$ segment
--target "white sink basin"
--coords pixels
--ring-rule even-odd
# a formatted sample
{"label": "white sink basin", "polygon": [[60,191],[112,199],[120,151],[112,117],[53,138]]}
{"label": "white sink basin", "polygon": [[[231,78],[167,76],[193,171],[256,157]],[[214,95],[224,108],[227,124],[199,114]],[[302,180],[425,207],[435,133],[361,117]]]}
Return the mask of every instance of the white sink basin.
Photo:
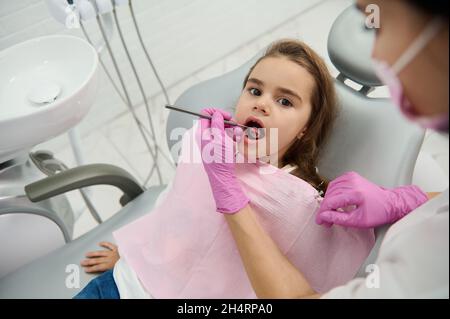
{"label": "white sink basin", "polygon": [[37,144],[44,142],[68,130],[77,124],[87,113],[94,100],[98,85],[98,58],[96,50],[86,41],[78,37],[61,35],[56,35],[36,38],[13,46],[0,52],[0,164],[31,148]]}

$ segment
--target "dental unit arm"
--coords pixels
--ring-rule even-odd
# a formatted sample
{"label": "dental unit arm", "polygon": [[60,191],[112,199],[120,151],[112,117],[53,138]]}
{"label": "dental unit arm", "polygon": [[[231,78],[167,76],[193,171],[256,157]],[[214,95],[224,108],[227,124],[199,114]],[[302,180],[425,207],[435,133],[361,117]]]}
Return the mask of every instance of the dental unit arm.
{"label": "dental unit arm", "polygon": [[25,191],[29,199],[33,202],[37,202],[74,190],[95,185],[110,185],[119,188],[124,194],[120,199],[121,206],[124,206],[145,191],[134,178],[126,171],[118,167],[107,164],[91,164],[70,169],[30,184],[25,187]]}

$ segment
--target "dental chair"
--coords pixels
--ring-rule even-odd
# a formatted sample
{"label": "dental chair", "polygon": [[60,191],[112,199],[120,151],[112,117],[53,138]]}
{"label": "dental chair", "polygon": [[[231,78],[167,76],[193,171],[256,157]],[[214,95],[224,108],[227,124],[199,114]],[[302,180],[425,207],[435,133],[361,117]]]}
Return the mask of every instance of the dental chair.
{"label": "dental chair", "polygon": [[[354,171],[380,185],[387,187],[410,184],[415,164],[424,136],[424,131],[409,123],[404,119],[390,100],[382,98],[371,98],[366,95],[375,87],[381,84],[373,72],[370,61],[370,53],[374,37],[373,31],[363,28],[363,17],[352,7],[344,11],[335,22],[329,35],[328,49],[331,60],[340,73],[336,80],[336,87],[341,107],[341,111],[328,143],[322,153],[319,170],[323,176],[332,179],[348,171]],[[113,241],[112,232],[145,214],[150,213],[159,194],[163,191],[164,187],[153,187],[144,191],[129,174],[120,169],[109,165],[96,164],[78,167],[58,174],[28,185],[26,191],[31,201],[40,201],[77,188],[101,184],[115,185],[125,193],[120,200],[124,207],[111,218],[84,235],[53,252],[30,263],[0,279],[0,298],[73,298],[95,275],[84,273],[81,267],[76,267],[88,251],[97,250],[99,241]],[[258,55],[239,68],[227,74],[204,82],[192,87],[179,97],[175,104],[197,112],[204,107],[216,107],[231,111],[231,106],[235,105],[242,89],[242,82],[249,69],[260,55]],[[166,131],[169,149],[181,140],[181,136],[172,136],[173,128],[190,128],[193,123],[193,118],[180,113],[173,112],[169,114]],[[366,265],[374,262],[385,231],[387,226],[376,230],[377,242],[370,255],[356,276],[364,276]],[[347,85],[348,79],[360,84],[361,89],[357,90]],[[76,285],[78,274],[80,285]],[[176,161],[178,154],[172,154]]]}

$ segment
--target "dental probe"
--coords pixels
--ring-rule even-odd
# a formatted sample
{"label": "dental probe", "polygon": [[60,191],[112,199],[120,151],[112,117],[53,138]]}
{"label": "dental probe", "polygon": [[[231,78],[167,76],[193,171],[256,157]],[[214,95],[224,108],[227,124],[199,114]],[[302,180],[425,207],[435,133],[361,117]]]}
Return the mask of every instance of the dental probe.
{"label": "dental probe", "polygon": [[[205,115],[203,114],[190,111],[177,107],[170,105],[166,105],[166,108],[177,111],[189,114],[203,118],[207,119],[211,119],[211,116]],[[249,128],[251,128],[228,120],[224,120],[224,123],[230,125],[234,126],[238,126],[244,129],[245,130]]]}

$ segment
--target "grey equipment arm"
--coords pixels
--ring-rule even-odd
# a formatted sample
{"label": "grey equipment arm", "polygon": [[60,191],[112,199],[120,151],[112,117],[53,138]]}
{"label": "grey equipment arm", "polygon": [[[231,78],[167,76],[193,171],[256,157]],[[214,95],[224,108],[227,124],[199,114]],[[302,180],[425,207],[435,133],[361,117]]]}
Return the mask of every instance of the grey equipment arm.
{"label": "grey equipment arm", "polygon": [[25,191],[29,199],[33,202],[38,202],[69,191],[85,187],[96,185],[111,185],[117,187],[125,193],[120,200],[121,205],[124,206],[145,191],[134,178],[126,171],[118,167],[107,164],[90,164],[73,168],[25,186]]}

